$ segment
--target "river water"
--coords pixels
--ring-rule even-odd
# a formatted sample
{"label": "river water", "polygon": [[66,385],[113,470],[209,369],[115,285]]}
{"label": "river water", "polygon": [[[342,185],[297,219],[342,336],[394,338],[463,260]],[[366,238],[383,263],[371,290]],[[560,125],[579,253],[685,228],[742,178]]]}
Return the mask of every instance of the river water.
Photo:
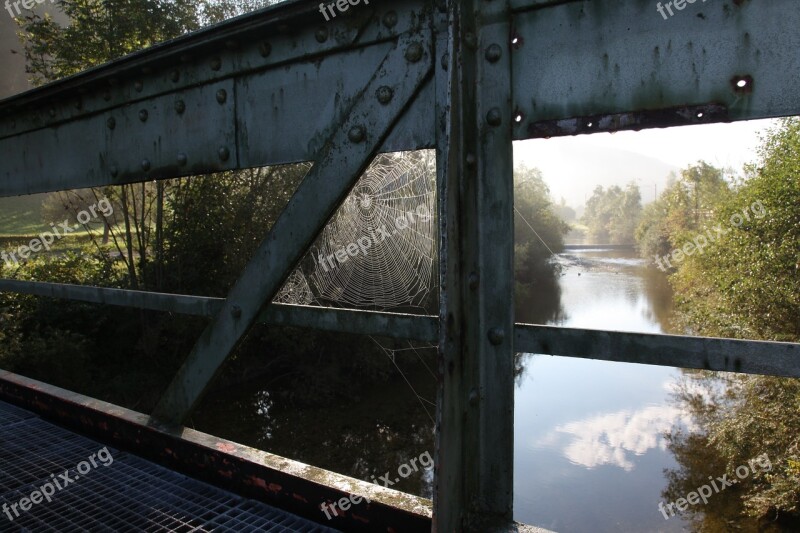
{"label": "river water", "polygon": [[[666,446],[663,434],[676,426],[690,427],[690,418],[669,399],[680,373],[679,369],[527,354],[521,354],[515,399],[515,519],[559,532],[681,531],[688,525],[677,515],[666,520],[657,507],[667,482],[663,470],[678,466]],[[432,422],[416,395],[435,400],[435,377],[425,368],[407,369],[404,378],[354,391],[352,403],[309,407],[286,407],[262,386],[240,387],[204,404],[196,417],[197,429],[281,455],[368,481],[433,449]],[[665,276],[628,250],[568,250],[556,257],[562,272],[551,294],[522,304],[524,319],[571,327],[655,333],[669,332],[672,295]],[[399,481],[393,488],[430,498],[432,481],[430,472],[421,471]]]}
{"label": "river water", "polygon": [[[666,482],[663,471],[678,466],[666,448],[663,434],[676,425],[688,426],[691,421],[668,397],[681,371],[672,368],[525,354],[523,358],[524,369],[515,394],[515,519],[561,532],[680,531],[686,524],[677,515],[666,520],[657,508]],[[550,323],[568,327],[653,333],[670,332],[671,292],[665,276],[630,251],[596,249],[565,252],[557,257],[562,269],[559,317]]]}

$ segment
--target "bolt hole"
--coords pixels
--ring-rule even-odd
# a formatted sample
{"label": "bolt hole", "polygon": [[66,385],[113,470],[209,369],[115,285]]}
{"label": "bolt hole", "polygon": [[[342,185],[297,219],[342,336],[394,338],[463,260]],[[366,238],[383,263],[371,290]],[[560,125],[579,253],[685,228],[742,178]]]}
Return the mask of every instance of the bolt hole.
{"label": "bolt hole", "polygon": [[700,119],[704,117],[704,113],[701,111],[702,112],[697,112],[696,116],[699,120]]}
{"label": "bolt hole", "polygon": [[595,124],[591,121],[586,124],[587,128],[592,128],[594,125]]}
{"label": "bolt hole", "polygon": [[519,112],[514,115],[514,120],[516,123],[520,123],[522,122],[524,117],[523,117],[522,113],[519,113]]}
{"label": "bolt hole", "polygon": [[741,94],[751,94],[753,90],[754,85],[754,81],[752,77],[748,75],[737,75],[732,78],[731,82],[734,92]]}

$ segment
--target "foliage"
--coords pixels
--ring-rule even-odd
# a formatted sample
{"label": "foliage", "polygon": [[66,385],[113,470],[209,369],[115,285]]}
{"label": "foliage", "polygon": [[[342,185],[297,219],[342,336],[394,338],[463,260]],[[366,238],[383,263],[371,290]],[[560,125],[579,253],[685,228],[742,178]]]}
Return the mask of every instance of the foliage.
{"label": "foliage", "polygon": [[650,259],[655,256],[663,257],[692,239],[698,233],[705,229],[714,218],[718,204],[730,196],[730,190],[722,171],[702,161],[683,169],[679,178],[671,182],[658,198],[643,209],[640,222],[635,232],[636,243],[642,257]]}
{"label": "foliage", "polygon": [[640,190],[635,183],[629,183],[624,190],[617,186],[611,186],[607,190],[598,185],[587,202],[582,221],[588,228],[588,236],[594,243],[611,244],[632,244],[634,240],[634,232],[642,210]]}
{"label": "foliage", "polygon": [[519,320],[526,322],[544,322],[548,317],[531,316],[531,311],[534,307],[529,304],[535,298],[558,301],[557,266],[551,260],[554,254],[563,252],[564,244],[563,239],[570,228],[555,212],[550,196],[549,190],[542,178],[541,172],[535,168],[529,168],[522,165],[515,170],[514,206],[515,210],[514,240],[515,256],[514,260],[516,313]]}
{"label": "foliage", "polygon": [[[730,229],[707,247],[704,253],[689,257],[671,278],[676,291],[680,321],[686,329],[698,334],[764,340],[800,341],[800,189],[800,119],[786,119],[779,128],[770,132],[761,147],[759,165],[750,169],[750,177],[729,195],[723,194],[710,217],[709,224],[726,225]],[[794,531],[800,524],[800,380],[758,376],[707,374],[693,382],[700,387],[683,387],[678,398],[693,414],[703,430],[696,443],[677,434],[673,436],[671,447],[682,466],[682,471],[672,473],[672,490],[701,466],[692,461],[690,450],[696,450],[700,444],[711,448],[728,471],[758,455],[767,454],[774,468],[737,485],[747,514],[789,525]],[[763,217],[752,216],[739,225],[731,224],[732,217],[753,209],[753,205],[763,205]]]}
{"label": "foliage", "polygon": [[57,5],[69,19],[69,24],[61,26],[49,15],[41,16],[33,12],[17,18],[27,66],[26,70],[31,76],[31,81],[36,85],[73,75],[92,66],[96,66],[199,28],[197,7],[195,3],[188,0],[58,0]]}

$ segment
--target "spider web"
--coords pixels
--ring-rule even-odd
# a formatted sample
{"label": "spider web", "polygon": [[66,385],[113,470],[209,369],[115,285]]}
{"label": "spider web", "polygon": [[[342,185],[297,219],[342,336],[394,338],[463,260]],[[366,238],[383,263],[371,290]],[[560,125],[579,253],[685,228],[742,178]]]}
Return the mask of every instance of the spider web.
{"label": "spider web", "polygon": [[309,278],[311,290],[316,298],[353,306],[383,309],[398,307],[422,307],[430,291],[436,246],[434,229],[435,197],[435,170],[431,151],[380,155],[365,172],[343,204],[336,212],[311,250],[313,265]]}

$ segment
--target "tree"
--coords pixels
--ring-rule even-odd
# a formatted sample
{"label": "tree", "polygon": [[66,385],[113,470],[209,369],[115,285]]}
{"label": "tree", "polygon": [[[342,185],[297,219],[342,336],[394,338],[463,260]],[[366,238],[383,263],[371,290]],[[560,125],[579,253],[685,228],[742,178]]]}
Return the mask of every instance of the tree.
{"label": "tree", "polygon": [[693,238],[698,233],[705,230],[713,219],[719,204],[730,196],[730,188],[723,175],[723,171],[704,162],[700,161],[682,170],[679,178],[669,180],[667,187],[655,201],[643,209],[640,222],[635,230],[634,237],[642,257],[651,259],[655,256],[663,257]]}
{"label": "tree", "polygon": [[624,190],[617,186],[610,187],[606,190],[601,186],[596,187],[586,205],[586,209],[581,221],[587,226],[590,239],[597,243],[610,244],[632,244],[634,240],[634,235],[641,213],[641,196],[639,187],[631,181]]}
{"label": "tree", "polygon": [[[800,119],[785,119],[780,127],[768,133],[760,150],[760,164],[749,168],[749,179],[739,184],[715,206],[709,223],[724,229],[701,253],[687,257],[671,278],[676,294],[679,321],[686,330],[697,334],[761,340],[800,341],[800,151]],[[770,377],[703,373],[694,381],[703,387],[683,387],[678,398],[694,415],[702,430],[695,444],[684,436],[674,434],[671,445],[681,465],[681,470],[671,473],[671,480],[676,483],[690,478],[698,467],[687,460],[698,442],[712,449],[728,472],[758,455],[767,453],[773,469],[736,486],[748,514],[773,522],[783,523],[793,530],[800,526],[800,380]]]}
{"label": "tree", "polygon": [[[555,213],[548,188],[542,178],[541,172],[535,168],[529,168],[523,165],[515,169],[514,207],[515,211],[514,240],[515,258],[514,262],[515,278],[516,314],[522,322],[543,322],[550,318],[552,313],[558,314],[560,294],[556,277],[559,272],[557,265],[551,261],[554,255],[563,251],[564,245],[563,238],[571,228]],[[539,311],[548,311],[543,315]]]}

